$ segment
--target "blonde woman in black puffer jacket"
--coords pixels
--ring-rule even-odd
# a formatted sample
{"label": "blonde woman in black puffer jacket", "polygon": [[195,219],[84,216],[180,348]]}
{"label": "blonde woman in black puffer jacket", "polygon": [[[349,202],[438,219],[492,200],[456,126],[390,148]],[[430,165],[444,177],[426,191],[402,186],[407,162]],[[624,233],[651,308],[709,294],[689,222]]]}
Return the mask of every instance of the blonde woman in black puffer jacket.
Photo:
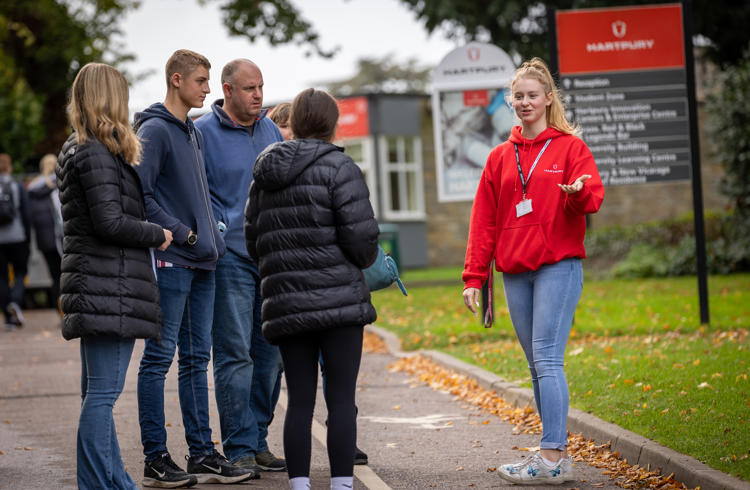
{"label": "blonde woman in black puffer jacket", "polygon": [[124,468],[120,453],[112,411],[113,406],[123,388],[135,338],[159,338],[161,325],[159,298],[149,247],[167,248],[173,238],[170,231],[145,221],[145,206],[138,177],[132,166],[139,162],[140,145],[128,122],[128,84],[122,74],[106,64],[90,63],[81,68],[73,84],[68,116],[75,132],[64,145],[56,169],[63,215],[63,253],[61,283],[61,305],[63,313],[63,336],[67,339],[80,338],[82,369],[82,402],[77,441],[77,486],[82,489],[118,488],[123,489],[138,488]]}

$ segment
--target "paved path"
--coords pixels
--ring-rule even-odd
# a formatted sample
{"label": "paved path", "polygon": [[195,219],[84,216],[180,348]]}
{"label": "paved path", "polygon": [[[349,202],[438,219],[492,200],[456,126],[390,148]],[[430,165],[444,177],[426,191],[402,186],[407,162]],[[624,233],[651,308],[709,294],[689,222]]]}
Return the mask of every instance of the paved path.
{"label": "paved path", "polygon": [[[389,354],[365,354],[360,374],[358,394],[358,444],[370,457],[370,466],[355,467],[355,489],[500,488],[506,486],[496,474],[487,470],[503,462],[515,460],[528,453],[510,449],[538,446],[538,436],[513,435],[511,426],[423,385],[415,386],[405,374],[388,372],[388,365],[397,359]],[[26,328],[10,332],[0,331],[0,452],[0,489],[75,489],[75,441],[80,402],[80,366],[78,341],[65,342],[60,336],[59,320],[53,310],[28,311]],[[125,389],[115,408],[119,440],[127,469],[138,484],[142,478],[142,457],[137,416],[136,383],[138,362],[142,354],[143,341],[138,341],[131,362]],[[176,372],[173,368],[167,379],[166,416],[170,452],[179,463],[187,453],[177,398]],[[320,391],[313,429],[312,476],[313,489],[329,488],[327,455],[325,449],[325,410]],[[570,487],[587,488],[616,488],[597,468],[576,464],[579,480]],[[281,438],[286,394],[284,389],[269,436],[270,448],[280,456],[283,452]],[[263,473],[262,479],[243,484],[242,488],[274,489],[288,488],[286,473]],[[219,443],[218,415],[211,394],[211,421],[214,438]],[[223,488],[218,485],[200,485],[195,488]]]}

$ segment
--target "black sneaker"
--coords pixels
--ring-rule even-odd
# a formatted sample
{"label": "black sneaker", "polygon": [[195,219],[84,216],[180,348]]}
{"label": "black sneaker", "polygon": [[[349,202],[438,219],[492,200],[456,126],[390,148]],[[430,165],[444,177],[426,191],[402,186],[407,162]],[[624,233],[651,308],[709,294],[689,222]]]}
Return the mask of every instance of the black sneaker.
{"label": "black sneaker", "polygon": [[199,483],[235,483],[254,478],[258,474],[251,469],[241,468],[232,464],[223,456],[218,451],[214,450],[212,454],[195,457],[186,457],[187,461],[187,471],[196,477]]}
{"label": "black sneaker", "polygon": [[274,455],[269,450],[265,450],[256,454],[255,457],[256,464],[264,471],[285,471],[287,467],[285,460],[278,458]]}
{"label": "black sneaker", "polygon": [[168,453],[165,453],[155,459],[145,463],[144,472],[143,486],[162,488],[181,488],[190,487],[195,485],[199,482],[196,477],[185,472],[173,461]]}
{"label": "black sneaker", "polygon": [[355,446],[355,451],[354,464],[357,465],[367,465],[368,463],[368,457],[366,453],[365,453],[359,448]]}

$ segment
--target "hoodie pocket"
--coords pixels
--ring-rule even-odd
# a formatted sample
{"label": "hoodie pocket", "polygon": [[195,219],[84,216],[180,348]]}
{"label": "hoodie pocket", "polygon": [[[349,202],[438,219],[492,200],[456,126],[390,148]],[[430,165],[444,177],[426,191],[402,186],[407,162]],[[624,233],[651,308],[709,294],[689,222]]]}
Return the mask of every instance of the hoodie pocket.
{"label": "hoodie pocket", "polygon": [[522,270],[535,269],[542,264],[550,249],[548,241],[542,224],[535,223],[529,225],[507,228],[503,229],[497,244],[496,257],[502,271],[515,272]]}

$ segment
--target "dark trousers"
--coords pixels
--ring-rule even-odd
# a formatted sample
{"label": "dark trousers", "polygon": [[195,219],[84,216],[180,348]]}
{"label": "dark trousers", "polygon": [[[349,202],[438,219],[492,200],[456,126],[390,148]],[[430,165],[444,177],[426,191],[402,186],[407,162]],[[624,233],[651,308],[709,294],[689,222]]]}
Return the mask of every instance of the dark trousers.
{"label": "dark trousers", "polygon": [[60,293],[61,258],[57,250],[43,252],[43,253],[48,270],[53,283],[51,287],[47,291],[47,307],[52,308],[58,308],[58,300]]}
{"label": "dark trousers", "polygon": [[284,428],[284,449],[290,478],[309,476],[311,448],[311,428],[317,388],[318,356],[322,355],[326,369],[326,389],[324,393],[329,416],[327,436],[328,453],[332,476],[352,476],[356,436],[355,391],[362,350],[363,327],[341,327],[285,338],[279,345],[284,365],[284,371],[288,392],[288,405]]}
{"label": "dark trousers", "polygon": [[[9,317],[7,307],[10,302],[16,302],[19,306],[23,304],[24,291],[24,281],[27,271],[28,251],[29,253],[28,243],[24,242],[0,244],[0,306],[7,318]],[[13,265],[14,277],[14,281],[12,285],[9,282],[8,264]]]}

